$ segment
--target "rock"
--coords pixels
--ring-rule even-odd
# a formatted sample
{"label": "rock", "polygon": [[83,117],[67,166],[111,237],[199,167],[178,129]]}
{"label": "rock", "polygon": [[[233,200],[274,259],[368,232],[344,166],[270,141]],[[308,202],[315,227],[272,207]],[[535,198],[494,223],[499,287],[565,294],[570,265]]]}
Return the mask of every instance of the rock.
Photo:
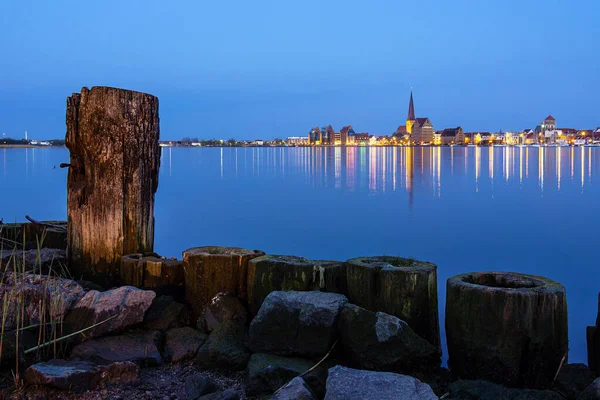
{"label": "rock", "polygon": [[352,366],[365,369],[403,372],[407,373],[416,370],[422,371],[431,370],[440,366],[441,352],[426,340],[420,337],[403,321],[396,317],[380,312],[375,313],[353,304],[345,304],[341,312],[338,325],[343,346]]}
{"label": "rock", "polygon": [[325,400],[397,400],[436,400],[438,399],[428,385],[423,383],[417,379],[409,376],[388,372],[377,372],[353,369],[340,366],[335,366],[329,370],[329,374],[327,380],[327,391],[325,396]]}
{"label": "rock", "polygon": [[44,275],[50,268],[54,271],[59,271],[66,266],[66,253],[64,249],[52,248],[43,247],[39,249],[23,250],[0,250],[0,265],[4,266],[9,265],[13,268],[13,262],[16,261],[17,268],[21,271],[40,273],[41,270]]}
{"label": "rock", "polygon": [[497,400],[501,399],[512,400],[560,400],[564,398],[558,393],[548,390],[520,389],[510,389],[495,383],[481,380],[474,380],[470,381],[464,380],[454,381],[450,386],[449,391],[450,395],[449,400]]}
{"label": "rock", "polygon": [[206,246],[189,249],[183,252],[183,261],[185,265],[185,284],[186,300],[191,306],[194,317],[198,317],[214,296],[222,292],[230,293],[242,299],[247,301],[248,271],[248,261],[265,253],[259,250],[250,250],[233,247]]}
{"label": "rock", "polygon": [[497,272],[463,274],[450,278],[447,283],[446,318],[446,330],[449,358],[448,364],[453,373],[463,379],[484,379],[511,387],[523,387],[545,389],[549,387],[568,349],[567,305],[565,288],[558,283],[546,278],[515,273]]}
{"label": "rock", "polygon": [[[246,390],[248,395],[271,394],[296,377],[313,367],[314,363],[308,360],[297,358],[285,357],[268,354],[258,353],[254,353],[250,358],[246,372]],[[323,375],[321,371],[314,371],[316,375]]]}
{"label": "rock", "polygon": [[600,378],[597,378],[591,383],[577,399],[578,400],[600,400]]}
{"label": "rock", "polygon": [[101,338],[89,340],[77,345],[72,349],[71,356],[72,359],[88,360],[97,363],[104,363],[122,361],[129,361],[146,365],[156,365],[162,363],[162,358],[158,348],[160,341],[160,333],[157,331],[139,331],[137,332],[132,332],[117,336],[109,336]]}
{"label": "rock", "polygon": [[189,325],[190,319],[189,311],[186,305],[175,301],[172,296],[159,296],[154,299],[150,307],[147,311],[144,317],[144,326],[148,329],[155,329],[163,332],[173,328]]}
{"label": "rock", "polygon": [[244,329],[233,321],[224,321],[217,329],[210,333],[207,340],[199,349],[195,359],[195,364],[204,369],[236,370],[243,370],[246,366],[250,355],[243,343],[244,333]]}
{"label": "rock", "polygon": [[15,368],[17,356],[19,359],[20,365],[27,365],[27,358],[24,353],[25,350],[35,347],[39,344],[39,336],[30,330],[22,330],[19,334],[17,339],[16,331],[10,331],[3,334],[1,346],[0,365],[10,368]]}
{"label": "rock", "polygon": [[199,328],[207,332],[211,332],[215,329],[218,328],[223,321],[233,321],[241,326],[245,326],[248,318],[248,314],[244,306],[237,297],[226,293],[218,293],[206,307],[202,313],[198,321]]}
{"label": "rock", "polygon": [[316,400],[317,398],[311,390],[310,388],[301,377],[297,377],[293,379],[286,385],[277,393],[271,397],[271,400]]}
{"label": "rock", "polygon": [[397,317],[404,321],[420,336],[428,341],[433,345],[441,349],[438,311],[437,266],[433,263],[406,258],[387,256],[353,258],[347,261],[347,270],[348,296],[349,302],[376,312],[380,311]]}
{"label": "rock", "polygon": [[345,263],[337,261],[309,260],[303,257],[279,255],[266,255],[252,259],[248,264],[248,300],[251,314],[256,315],[266,297],[273,291],[311,291],[316,290],[343,294],[347,294],[346,279],[346,267]]}
{"label": "rock", "polygon": [[206,342],[207,335],[197,330],[190,327],[184,327],[180,328],[175,328],[168,331],[165,336],[165,358],[169,361],[175,363],[194,358],[197,353],[199,348]]}
{"label": "rock", "polygon": [[240,398],[239,394],[234,390],[232,389],[228,389],[223,391],[209,394],[200,397],[196,400],[239,400]]}
{"label": "rock", "polygon": [[562,367],[559,374],[556,379],[552,388],[555,391],[560,393],[569,400],[576,400],[581,393],[593,382],[595,377],[594,375],[585,364],[567,364]]}
{"label": "rock", "polygon": [[[21,310],[20,327],[54,321],[60,323],[67,313],[85,294],[84,289],[74,281],[45,275],[13,273],[8,271],[0,285],[0,299],[7,298],[6,302],[2,301],[2,306],[6,311],[3,316],[3,332],[11,331],[17,328],[17,309]],[[22,299],[23,310],[17,303],[17,299]],[[42,315],[41,310],[46,310]]]}
{"label": "rock", "polygon": [[338,316],[343,306],[347,301],[346,297],[339,294],[313,291],[313,292],[276,291],[269,294],[259,312],[250,325],[250,347],[253,352],[265,352],[282,355],[294,355],[321,356],[327,353],[336,339],[338,333],[337,324]]}
{"label": "rock", "polygon": [[119,331],[143,321],[144,316],[156,295],[151,291],[145,291],[129,286],[124,286],[119,288],[102,292],[93,290],[86,293],[84,297],[79,300],[68,314],[65,320],[66,327],[68,332],[75,332],[106,320],[111,319],[85,332],[85,337],[90,338],[98,337],[105,334]]}
{"label": "rock", "polygon": [[102,385],[109,383],[131,384],[137,381],[139,373],[139,369],[137,365],[131,362],[116,362],[105,365],[99,365],[86,361],[70,361],[55,359],[50,361],[34,364],[25,371],[25,380],[32,385],[43,385],[74,392],[82,392],[95,389]]}
{"label": "rock", "polygon": [[217,390],[217,386],[210,380],[205,377],[199,373],[194,373],[186,379],[184,386],[186,400],[195,400],[202,396],[215,392]]}

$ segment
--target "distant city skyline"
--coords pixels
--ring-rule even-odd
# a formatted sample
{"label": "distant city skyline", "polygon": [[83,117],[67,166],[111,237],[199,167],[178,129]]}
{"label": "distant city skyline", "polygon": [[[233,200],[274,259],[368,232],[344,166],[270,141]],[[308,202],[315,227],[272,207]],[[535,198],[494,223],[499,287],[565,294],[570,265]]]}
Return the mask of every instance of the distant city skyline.
{"label": "distant city skyline", "polygon": [[[600,124],[597,102],[600,82],[593,57],[600,28],[594,17],[600,14],[599,1],[585,0],[576,3],[518,2],[514,0],[491,4],[461,0],[428,6],[418,2],[378,2],[340,1],[322,2],[311,0],[297,4],[267,1],[231,4],[182,2],[175,7],[167,3],[109,1],[93,4],[77,2],[39,3],[32,7],[14,1],[4,6],[0,21],[3,28],[0,45],[0,132],[18,139],[27,130],[31,138],[48,139],[65,137],[65,98],[85,86],[114,86],[151,93],[160,99],[161,138],[174,140],[184,137],[254,139],[305,135],[310,127],[332,124],[336,130],[351,124],[355,130],[381,136],[393,133],[406,120],[406,95],[413,87],[418,116],[427,116],[437,129],[460,126],[466,131],[518,131],[535,127],[550,113],[564,126],[579,129],[596,129]],[[336,29],[332,25],[347,20],[352,29]],[[553,29],[566,21],[573,21],[573,29]]]}

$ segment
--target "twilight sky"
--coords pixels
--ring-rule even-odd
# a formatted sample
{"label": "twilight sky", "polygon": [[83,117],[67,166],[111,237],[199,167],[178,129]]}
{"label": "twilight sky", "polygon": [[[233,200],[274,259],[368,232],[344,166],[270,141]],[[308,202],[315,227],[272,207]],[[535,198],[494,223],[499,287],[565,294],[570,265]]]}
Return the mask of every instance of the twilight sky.
{"label": "twilight sky", "polygon": [[174,140],[182,137],[255,139],[306,135],[311,127],[332,124],[336,130],[349,123],[358,131],[380,135],[392,133],[406,119],[409,91],[413,86],[416,117],[429,117],[436,129],[460,125],[467,131],[508,131],[534,127],[550,113],[559,127],[590,128],[600,127],[600,64],[597,58],[600,46],[599,0],[423,0],[419,1],[291,0],[153,1],[149,0],[49,1],[5,0],[0,5],[0,134],[20,138],[26,129],[31,139],[65,137],[65,97],[85,86],[114,86],[152,93],[160,98],[161,138]]}

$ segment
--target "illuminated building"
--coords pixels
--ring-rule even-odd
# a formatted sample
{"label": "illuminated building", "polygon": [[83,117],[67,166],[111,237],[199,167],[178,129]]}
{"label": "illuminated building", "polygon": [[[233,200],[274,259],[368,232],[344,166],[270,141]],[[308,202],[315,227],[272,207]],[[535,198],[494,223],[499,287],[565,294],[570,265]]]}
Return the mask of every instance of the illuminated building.
{"label": "illuminated building", "polygon": [[420,144],[432,143],[434,140],[434,129],[432,124],[428,118],[416,118],[415,122],[412,128],[411,140],[415,143]]}
{"label": "illuminated building", "polygon": [[448,128],[444,129],[441,133],[441,145],[456,144],[463,144],[465,141],[465,136],[462,127],[458,126],[460,127],[454,128]]}
{"label": "illuminated building", "polygon": [[412,134],[412,129],[416,121],[415,116],[413,99],[412,90],[411,90],[409,103],[408,114],[405,127],[405,130],[408,134]]}
{"label": "illuminated building", "polygon": [[[353,129],[352,125],[347,125],[349,126],[344,126],[340,131],[339,133],[336,133],[336,143],[339,140],[340,145],[344,145],[349,144],[349,137],[351,137],[355,135],[355,131]],[[339,134],[339,138],[338,140],[338,136]]]}

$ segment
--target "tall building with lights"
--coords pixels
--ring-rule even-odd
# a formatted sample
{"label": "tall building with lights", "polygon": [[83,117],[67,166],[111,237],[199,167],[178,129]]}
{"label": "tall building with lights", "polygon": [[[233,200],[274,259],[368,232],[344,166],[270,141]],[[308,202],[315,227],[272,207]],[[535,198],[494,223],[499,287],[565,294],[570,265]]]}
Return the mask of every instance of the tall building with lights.
{"label": "tall building with lights", "polygon": [[412,134],[412,129],[416,119],[415,118],[414,105],[413,100],[412,89],[411,89],[409,105],[408,112],[408,114],[406,122],[406,131],[408,134]]}

